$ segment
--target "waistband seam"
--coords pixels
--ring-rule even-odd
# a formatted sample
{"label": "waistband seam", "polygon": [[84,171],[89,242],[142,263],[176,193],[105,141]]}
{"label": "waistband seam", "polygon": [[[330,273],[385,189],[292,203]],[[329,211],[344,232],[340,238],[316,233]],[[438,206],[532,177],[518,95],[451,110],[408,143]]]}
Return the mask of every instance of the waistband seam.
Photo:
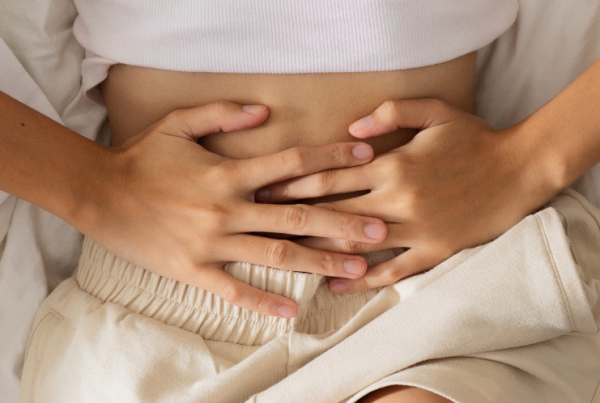
{"label": "waistband seam", "polygon": [[[132,287],[142,294],[147,296],[163,298],[171,303],[179,305],[199,313],[204,313],[226,319],[238,320],[239,318],[235,316],[227,315],[211,311],[191,305],[183,301],[178,301],[166,296],[158,295],[125,279],[115,276],[111,273],[107,273],[105,270],[101,270],[109,276],[109,278],[128,286]],[[337,306],[363,296],[369,291],[378,289],[370,289],[355,293],[354,293],[343,300],[340,300],[324,309],[312,313],[305,319],[309,319],[319,315]],[[270,323],[266,321],[260,321],[253,318],[245,318],[245,321],[257,324],[273,326],[290,330],[294,329],[293,324],[282,324],[282,322],[276,323]],[[209,293],[218,298],[222,298],[206,290],[194,287],[204,293]],[[294,318],[286,320],[291,322]],[[77,281],[77,282],[81,289],[81,284]],[[240,307],[236,306],[238,309],[245,309]],[[193,287],[187,283],[186,286]],[[134,311],[130,310],[131,312],[135,313]],[[176,280],[168,279],[174,281]]]}
{"label": "waistband seam", "polygon": [[356,293],[348,294],[345,295],[351,295],[346,298],[347,299],[340,300],[335,303],[328,306],[328,308],[322,309],[316,312],[311,313],[310,315],[306,316],[306,319],[309,319],[325,312],[330,309],[342,304],[345,304],[350,301],[360,297],[364,296],[367,292],[372,290],[377,291],[377,288],[373,288],[375,289],[370,289],[361,291]]}
{"label": "waistband seam", "polygon": [[[109,277],[109,278],[130,286],[137,290],[140,294],[155,297],[163,298],[171,303],[184,307],[197,312],[219,317],[224,319],[239,320],[239,317],[224,314],[211,311],[192,305],[183,301],[180,302],[169,297],[156,294],[124,279],[115,276],[103,270]],[[290,324],[285,324],[279,321],[272,323],[265,321],[259,321],[252,317],[248,318],[245,318],[244,321],[253,323],[259,325],[266,325],[292,330],[294,325]],[[201,288],[196,288],[204,293],[209,293],[218,298],[222,298]],[[136,312],[126,307],[124,307],[133,313],[137,313]],[[78,285],[82,289],[81,284],[77,281]],[[189,287],[193,287],[188,284],[182,283]],[[96,295],[90,294],[99,299]],[[239,309],[245,309],[240,307],[236,306]],[[168,279],[174,281],[176,280]]]}

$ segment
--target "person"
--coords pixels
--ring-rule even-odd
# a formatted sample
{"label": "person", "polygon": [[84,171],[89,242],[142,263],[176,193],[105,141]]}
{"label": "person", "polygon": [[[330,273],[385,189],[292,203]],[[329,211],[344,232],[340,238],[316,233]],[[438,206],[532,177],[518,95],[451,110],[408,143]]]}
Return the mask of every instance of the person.
{"label": "person", "polygon": [[[129,167],[121,165],[121,154],[76,134],[1,93],[2,116],[6,129],[0,138],[2,149],[0,156],[5,165],[0,178],[3,190],[33,203],[62,218],[84,233],[108,245],[139,264],[151,267],[172,267],[174,262],[159,262],[160,256],[178,261],[185,258],[193,269],[194,250],[187,249],[197,243],[202,234],[198,229],[205,225],[197,205],[189,206],[187,226],[172,228],[171,233],[161,233],[163,250],[157,250],[154,245],[143,245],[142,239],[147,239],[150,229],[157,225],[156,217],[165,215],[168,226],[174,214],[180,215],[184,212],[180,203],[201,204],[189,194],[189,189],[175,185],[169,174],[162,174],[160,179],[152,177],[152,170],[166,171],[156,159],[148,160],[152,154],[165,149],[169,143],[175,143],[173,152],[190,151],[186,143],[178,144],[173,137],[163,133],[177,133],[191,122],[169,120],[141,135],[159,140],[142,153],[142,159],[137,158],[128,161],[144,168],[129,179],[135,182],[152,183],[155,190],[164,191],[168,182],[174,185],[167,193],[174,200],[165,200],[164,195],[132,189],[132,184],[123,183]],[[335,144],[311,148],[311,161],[294,166],[287,165],[285,157],[295,151],[280,154],[257,161],[237,162],[238,169],[247,171],[252,167],[258,171],[252,173],[264,179],[271,172],[276,175],[272,180],[310,173],[316,170],[368,162],[372,157],[372,151],[368,145],[350,144]],[[381,234],[383,225],[380,220],[324,211],[315,208],[306,214],[316,223],[304,233],[319,236],[347,236],[349,240],[376,242],[386,234]],[[194,112],[194,118],[207,125],[207,130],[229,130],[261,121],[266,117],[238,110],[224,116],[217,111],[218,103]],[[266,211],[251,203],[241,201],[246,213],[236,219],[246,228],[283,232],[291,230],[286,224],[272,219],[273,214],[286,215],[287,208],[279,207]],[[281,307],[294,310],[294,306],[282,304],[259,305],[263,294],[247,286],[242,304],[276,316]],[[250,248],[239,250],[232,258],[252,260],[265,245],[258,243],[252,252],[252,237],[244,237]],[[325,253],[314,251],[310,262],[304,254],[290,260],[292,267],[302,267],[308,263],[318,266]],[[144,199],[151,209],[136,214],[148,216],[136,218],[122,209],[128,204],[138,203]],[[200,162],[196,169],[206,169],[197,158],[195,149],[181,166],[194,173],[193,167]],[[339,273],[344,273],[343,266],[344,261],[358,262],[359,273],[367,269],[361,256],[340,257]],[[124,245],[126,240],[136,246],[121,251],[118,245]],[[55,142],[45,145],[47,136],[52,136]],[[226,277],[221,279],[223,286],[233,280]],[[212,286],[216,291],[218,276],[214,276]],[[378,229],[379,233],[376,238],[367,236]],[[133,242],[133,230],[137,232],[139,240]],[[234,115],[239,119],[238,123],[231,122]],[[124,191],[131,199],[123,199]],[[175,177],[182,181],[182,176],[177,173]],[[112,237],[113,232],[119,233],[119,237]],[[146,220],[149,215],[155,218],[150,221]],[[90,183],[99,185],[90,189]],[[261,252],[267,258],[267,250]],[[56,188],[65,189],[57,193]],[[162,161],[171,166],[170,161]]]}
{"label": "person", "polygon": [[[409,251],[372,268],[360,279],[348,282],[337,279],[331,282],[329,286],[336,294],[357,291],[389,284],[407,275],[415,273],[431,267],[463,248],[493,239],[552,197],[560,189],[553,186],[562,182],[535,182],[534,192],[529,187],[526,192],[522,191],[532,178],[538,179],[545,171],[540,169],[540,160],[531,161],[531,152],[538,144],[533,141],[520,149],[510,148],[511,164],[499,164],[507,154],[507,148],[515,138],[520,131],[515,128],[511,131],[503,131],[504,137],[492,130],[481,121],[437,101],[393,101],[386,103],[373,114],[350,128],[352,134],[365,137],[375,136],[404,127],[423,129],[418,135],[404,146],[397,148],[397,144],[393,145],[394,152],[379,152],[379,156],[370,164],[364,166],[367,173],[363,175],[363,170],[355,169],[323,172],[279,185],[264,187],[269,181],[284,180],[289,176],[303,176],[310,172],[294,170],[295,175],[277,172],[275,177],[266,178],[245,187],[250,187],[251,192],[242,193],[242,197],[248,200],[259,186],[263,188],[257,194],[257,200],[271,202],[286,201],[368,189],[372,191],[367,195],[341,201],[334,201],[322,206],[334,210],[356,212],[363,216],[369,216],[368,209],[372,213],[377,209],[389,209],[378,211],[374,214],[388,223],[388,236],[377,249],[387,249],[394,247],[410,247]],[[158,141],[161,147],[155,146],[161,153],[151,153],[148,144],[160,136],[150,136],[151,131],[171,133],[182,144],[211,132],[203,129],[205,123],[197,118],[196,113],[211,109],[201,107],[193,111],[179,112],[174,115],[186,121],[185,130],[173,130],[172,119],[152,126],[143,136],[138,136],[128,140],[137,127],[144,127],[149,121],[153,121],[167,110],[183,106],[168,102],[171,95],[164,88],[173,88],[178,102],[186,102],[203,103],[192,97],[190,101],[185,99],[184,84],[195,97],[198,93],[188,75],[135,68],[127,66],[120,65],[112,68],[108,80],[102,85],[115,135],[114,140],[116,145],[122,145],[121,150],[132,150],[134,146],[141,150],[146,146],[144,154],[149,155],[155,160],[175,152]],[[82,290],[99,284],[101,289],[116,275],[125,280],[122,284],[109,284],[107,290],[87,291],[107,304],[119,304],[150,317],[156,315],[157,304],[165,304],[173,296],[177,298],[181,307],[186,306],[189,294],[207,295],[189,288],[182,288],[181,284],[169,281],[123,263],[98,245],[87,242],[88,260],[104,261],[110,266],[105,279],[98,266],[86,268],[85,259],[77,275],[77,281]],[[363,92],[369,86],[389,87],[391,83],[400,81],[399,88],[415,79],[415,85],[419,87],[424,83],[417,78],[421,73],[425,82],[436,76],[443,77],[445,72],[454,78],[449,83],[465,83],[472,79],[468,66],[473,66],[473,55],[467,55],[432,70],[430,76],[422,71],[397,72],[379,81],[369,77],[362,82],[358,76],[351,77],[347,76],[336,83],[336,78],[330,76],[326,77],[328,85],[322,88],[323,82],[311,82],[313,75],[308,78],[296,77],[286,87],[279,76],[257,77],[258,83],[246,77],[241,85],[229,76],[197,75],[197,87],[204,89],[200,96],[211,97],[228,97],[227,91],[220,92],[229,84],[233,90],[245,89],[259,95],[262,88],[267,95],[275,88],[280,87],[283,93],[288,93],[289,87],[297,89],[296,96],[305,104],[306,93],[319,95],[314,98],[324,100],[323,104],[315,106],[317,110],[327,104],[327,98],[323,95],[330,92],[339,95],[350,82]],[[219,157],[205,153],[207,160],[213,162],[232,161],[227,156],[235,158],[249,157],[243,153],[262,152],[269,153],[269,146],[285,148],[290,145],[285,138],[277,138],[274,134],[282,129],[281,122],[293,122],[293,118],[303,114],[289,116],[284,120],[286,108],[272,107],[273,115],[279,114],[279,128],[275,123],[275,118],[265,126],[263,131],[257,130],[253,132],[232,132],[230,136],[209,136],[202,144],[208,149],[218,150]],[[239,329],[226,329],[230,334],[224,336],[219,334],[224,326],[219,323],[208,323],[212,329],[198,329],[197,331],[212,335],[205,340],[211,355],[219,356],[214,365],[227,365],[219,360],[239,360],[228,355],[227,348],[232,348],[230,343],[225,347],[219,337],[238,339],[247,335],[235,334]],[[331,235],[318,240],[308,238],[297,243],[335,251],[349,252],[348,247],[360,252],[370,252],[376,248],[364,245],[364,239],[349,239],[352,243],[344,243],[330,238],[342,238],[338,235]],[[150,301],[148,305],[135,308],[135,302],[131,302],[140,296],[124,296],[129,302],[120,301],[108,295],[127,294],[123,291],[130,281],[138,281],[145,286],[145,293],[150,290],[170,297],[162,301]],[[239,194],[237,189],[231,189],[236,185],[240,187],[241,180],[236,180],[234,174],[240,174],[241,168],[229,168],[230,170],[216,174],[212,179],[211,186],[218,185],[215,194]],[[250,119],[245,115],[240,115],[240,107],[233,104],[220,102],[212,105],[227,123],[226,129],[236,130],[249,127],[237,123],[244,119]],[[224,216],[223,211],[230,212],[234,208],[216,209],[214,204],[209,203],[210,211],[204,212],[203,218],[209,218],[206,231],[209,235],[211,230],[217,233],[227,226],[233,219],[219,220],[219,215]],[[284,267],[288,256],[299,256],[298,252],[284,253],[295,247],[291,243],[277,240],[271,242],[279,258],[275,267],[295,269],[293,265]],[[186,274],[173,269],[173,265],[164,265],[160,255],[158,261],[144,257],[146,261],[143,266],[159,273],[167,266],[171,269],[166,277],[182,279],[184,283],[194,283],[185,280]],[[299,225],[300,235],[312,235],[305,231],[302,224],[307,222],[305,213],[317,211],[309,207],[286,207]],[[68,286],[64,286],[54,299],[69,300],[77,296],[88,300],[95,308],[84,308],[94,310],[99,309],[96,303],[78,291],[73,291],[73,280]],[[297,120],[300,124],[300,132],[306,136],[294,135],[291,141],[314,140],[310,135],[314,128],[307,121]],[[480,186],[469,186],[483,180],[488,181],[490,173],[494,173],[498,183],[497,192],[482,191]],[[48,330],[53,329],[66,317],[66,311],[61,311],[58,316],[42,316],[41,320],[52,325]],[[244,293],[239,290],[229,288],[231,293],[225,293],[234,302],[242,306]],[[254,333],[249,336],[254,340],[241,342],[247,346],[254,348],[257,337],[265,340],[259,340],[257,345],[267,342],[270,337]],[[249,282],[253,284],[256,272],[265,269],[245,266],[237,274],[246,273],[249,277]],[[205,326],[206,318],[192,320],[176,314],[172,317],[177,321],[201,323],[192,326]],[[525,192],[530,197],[505,205],[504,201],[519,192]],[[105,242],[114,242],[112,248],[119,255],[128,255],[125,247],[108,238]],[[288,153],[296,164],[307,159],[306,155],[296,149],[294,154]],[[487,218],[487,211],[495,211],[494,217],[498,220],[482,224],[483,217]],[[219,311],[224,304],[213,298],[209,303],[213,310]],[[464,133],[459,142],[448,136],[447,131]],[[266,118],[266,108],[253,108],[259,117],[252,119]],[[247,229],[243,232],[273,232],[272,228],[255,228]],[[451,85],[439,90],[448,92],[440,98],[449,97],[448,93],[455,93],[456,88]],[[183,165],[168,166],[165,162],[165,169],[181,173]],[[147,239],[159,234],[150,227],[142,236]],[[355,309],[360,310],[376,296],[374,292]],[[325,121],[322,116],[333,117],[327,108],[317,123],[320,127]],[[126,210],[129,214],[145,204],[138,202]],[[427,393],[422,390],[404,389],[398,393]],[[474,157],[461,159],[456,157],[467,150]],[[128,167],[134,172],[138,173],[139,165],[130,163]],[[144,182],[131,180],[131,185],[145,187]],[[274,278],[282,274],[271,268],[269,274]],[[164,318],[165,312],[159,313],[167,324],[173,324],[171,318]],[[249,96],[242,91],[231,98],[240,98]],[[170,294],[169,289],[179,288],[183,293]],[[321,171],[330,167],[319,166],[309,171]],[[413,179],[412,187],[398,186]],[[250,347],[241,354],[246,355],[257,350]],[[440,194],[444,195],[444,206],[439,207]],[[276,96],[265,103],[277,105]],[[450,180],[440,175],[443,173],[456,176]],[[247,137],[247,143],[238,147],[234,146]],[[535,128],[543,118],[532,119]],[[478,206],[480,210],[472,215],[472,205]],[[464,198],[466,188],[474,198]],[[374,143],[375,148],[385,149],[386,145]],[[374,96],[362,108],[371,107]],[[242,312],[242,316],[254,318],[251,313]],[[404,132],[405,140],[415,133]],[[567,174],[560,172],[561,179],[570,178]],[[500,173],[498,166],[509,165]],[[468,105],[468,90],[463,94],[467,97],[464,105]],[[342,105],[341,111],[349,110],[348,105]],[[423,199],[418,199],[415,195],[428,195]],[[428,399],[441,399],[429,394]],[[122,151],[119,158],[124,159],[126,154]],[[223,178],[228,178],[233,184],[224,182]],[[452,189],[457,183],[465,186]],[[206,186],[197,186],[204,190],[212,187]],[[431,87],[438,87],[439,83],[433,82]],[[314,111],[310,111],[309,117],[315,117]],[[386,206],[385,200],[395,201]],[[236,267],[229,266],[229,270],[236,271]],[[334,133],[339,129],[334,127],[330,131]],[[489,167],[489,170],[479,171],[483,167]],[[406,216],[397,215],[406,210]],[[314,88],[323,89],[322,93],[314,90]],[[153,82],[154,86],[145,86],[149,82]],[[261,137],[266,137],[269,141],[261,141]],[[140,240],[141,244],[146,244],[148,240]],[[180,326],[185,329],[187,325],[182,322]],[[346,115],[339,120],[349,120]],[[423,221],[430,225],[421,227]],[[338,299],[344,303],[348,304],[348,300]],[[218,90],[211,92],[211,85]],[[352,113],[356,114],[360,108],[356,108]],[[189,183],[185,179],[177,183]],[[226,201],[234,197],[222,197]],[[420,162],[418,157],[427,156]],[[402,200],[403,191],[407,202]],[[325,273],[339,276],[336,272]],[[170,163],[174,164],[174,160],[171,155]],[[456,167],[454,172],[447,167]],[[111,315],[106,310],[102,315]],[[325,130],[324,141],[328,141]],[[127,230],[127,236],[132,237],[131,233]],[[405,94],[396,97],[410,97]],[[204,166],[200,172],[207,172]],[[185,223],[185,216],[179,219]],[[358,312],[351,312],[351,318]],[[45,337],[42,331],[38,337]],[[298,234],[290,230],[288,234]],[[153,91],[159,93],[162,98],[156,95]],[[258,279],[264,282],[265,276]],[[452,141],[444,142],[448,137]],[[327,178],[336,178],[332,182]],[[417,203],[424,200],[429,203]],[[407,194],[410,189],[414,194]],[[209,339],[216,334],[216,339]],[[460,166],[457,161],[465,163]],[[141,390],[140,395],[147,393]],[[399,89],[391,87],[391,91]],[[272,132],[268,132],[269,124]],[[188,184],[186,188],[194,188]],[[198,146],[197,153],[202,149]],[[321,185],[315,187],[315,182]],[[47,304],[52,307],[52,301]],[[462,178],[457,182],[456,177]],[[222,258],[225,262],[230,259]],[[526,163],[529,170],[525,170]],[[499,200],[493,197],[500,196]],[[73,329],[72,325],[66,327]],[[468,218],[472,220],[470,225]]]}

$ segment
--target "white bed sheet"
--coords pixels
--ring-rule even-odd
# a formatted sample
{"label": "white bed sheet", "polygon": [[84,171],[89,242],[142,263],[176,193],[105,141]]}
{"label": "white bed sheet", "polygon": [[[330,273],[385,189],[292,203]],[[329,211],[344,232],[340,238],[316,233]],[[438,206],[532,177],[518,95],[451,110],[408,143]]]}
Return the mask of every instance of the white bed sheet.
{"label": "white bed sheet", "polygon": [[[1,0],[0,5],[0,90],[89,138],[95,139],[107,115],[102,108],[85,100],[80,93],[79,66],[84,52],[72,36],[70,27],[75,17],[75,9],[71,0]],[[12,403],[17,401],[23,357],[33,318],[39,306],[50,290],[71,273],[77,263],[80,252],[81,235],[62,220],[24,201],[0,191],[0,402]]]}
{"label": "white bed sheet", "polygon": [[[571,82],[600,57],[600,0],[520,0],[520,11],[516,22],[501,38],[479,52],[476,85],[476,102],[477,114],[497,128],[507,127],[522,120],[541,107]],[[600,165],[597,165],[571,186],[595,205],[600,207]]]}
{"label": "white bed sheet", "polygon": [[[504,35],[479,53],[476,86],[477,113],[497,128],[505,127],[517,122],[539,108],[600,57],[600,1],[592,0],[521,0],[521,10],[515,25]],[[71,28],[76,12],[72,0],[1,0],[0,8],[0,89],[88,138],[97,139],[102,130],[106,114],[102,108],[85,100],[80,90],[80,64],[84,53],[73,37]],[[23,355],[35,311],[48,292],[75,267],[79,253],[81,237],[75,230],[59,219],[21,200],[0,191],[0,400],[7,403],[16,402]],[[600,208],[600,166],[596,166],[573,186]]]}

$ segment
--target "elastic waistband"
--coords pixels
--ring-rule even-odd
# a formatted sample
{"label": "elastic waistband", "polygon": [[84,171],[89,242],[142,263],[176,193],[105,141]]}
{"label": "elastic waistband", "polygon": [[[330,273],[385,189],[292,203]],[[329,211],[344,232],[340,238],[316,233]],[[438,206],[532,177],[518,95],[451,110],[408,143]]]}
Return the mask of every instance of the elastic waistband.
{"label": "elastic waistband", "polygon": [[[285,271],[264,266],[238,262],[227,264],[224,269],[235,278],[257,288],[293,299],[298,303],[298,314],[295,318],[287,319],[263,315],[249,310],[240,308],[207,291],[155,274],[121,259],[90,239],[85,238],[79,266],[74,275],[75,279],[82,290],[103,301],[121,305],[135,313],[199,334],[204,340],[224,341],[247,345],[262,345],[279,336],[292,331],[309,334],[319,334],[339,329],[378,293],[379,288],[352,294],[336,295],[329,292],[325,277],[315,274]],[[365,256],[370,266],[397,257],[398,250],[386,250]]]}

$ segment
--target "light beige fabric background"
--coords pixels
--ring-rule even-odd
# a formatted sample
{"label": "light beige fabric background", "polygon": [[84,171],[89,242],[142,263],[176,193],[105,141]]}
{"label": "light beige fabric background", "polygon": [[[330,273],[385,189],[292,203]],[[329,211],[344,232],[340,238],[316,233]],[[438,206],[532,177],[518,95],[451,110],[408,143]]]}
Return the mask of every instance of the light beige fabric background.
{"label": "light beige fabric background", "polygon": [[[44,303],[37,316],[25,364],[20,402],[66,403],[85,402],[304,402],[325,403],[353,401],[375,386],[392,383],[410,383],[434,390],[462,403],[482,402],[481,392],[495,403],[518,401],[537,403],[589,403],[600,381],[600,340],[597,336],[600,306],[597,302],[600,285],[600,214],[573,190],[554,198],[549,207],[529,217],[492,243],[461,252],[429,272],[385,288],[375,295],[356,296],[360,304],[315,297],[308,314],[289,321],[258,315],[229,305],[215,296],[127,265],[92,242],[86,242],[80,266],[73,279],[63,282]],[[268,290],[285,283],[293,296],[295,284],[305,288],[306,282],[289,281],[289,275],[268,277],[272,283],[257,281],[252,284]],[[401,370],[429,360],[468,356],[455,366],[440,361],[443,367],[430,371],[427,363],[404,374]],[[239,279],[246,277],[254,268],[234,268],[229,271]],[[477,376],[482,384],[467,392],[470,376]],[[490,369],[486,362],[509,362]],[[553,339],[556,347],[544,347],[541,343]],[[312,326],[304,327],[301,321],[317,320]],[[354,311],[351,316],[335,310],[340,308]],[[531,378],[538,379],[538,384],[522,383]]]}

